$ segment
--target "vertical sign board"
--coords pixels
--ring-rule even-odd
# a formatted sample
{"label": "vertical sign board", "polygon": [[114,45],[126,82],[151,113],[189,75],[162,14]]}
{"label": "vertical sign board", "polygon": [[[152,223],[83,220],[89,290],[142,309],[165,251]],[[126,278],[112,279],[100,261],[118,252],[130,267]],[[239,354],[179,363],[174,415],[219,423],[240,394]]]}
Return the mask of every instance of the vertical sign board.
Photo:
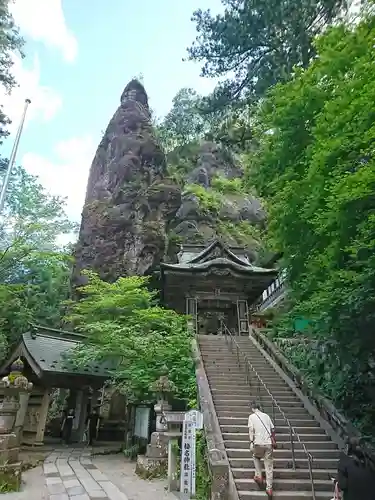
{"label": "vertical sign board", "polygon": [[186,418],[183,423],[183,435],[182,439],[181,462],[180,492],[190,497],[191,491],[192,471],[191,467],[192,435],[194,426],[193,422],[189,421]]}
{"label": "vertical sign board", "polygon": [[195,495],[196,471],[196,430],[202,428],[203,424],[203,417],[202,413],[196,410],[192,410],[185,414],[185,418],[183,424],[182,451],[181,454],[181,469],[180,488],[180,492],[190,497]]}

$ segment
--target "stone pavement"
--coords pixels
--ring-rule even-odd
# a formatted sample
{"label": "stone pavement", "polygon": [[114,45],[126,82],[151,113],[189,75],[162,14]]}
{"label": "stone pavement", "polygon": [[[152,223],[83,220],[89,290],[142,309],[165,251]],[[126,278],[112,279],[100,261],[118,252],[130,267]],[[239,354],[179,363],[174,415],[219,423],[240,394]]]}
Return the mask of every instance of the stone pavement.
{"label": "stone pavement", "polygon": [[92,463],[90,450],[71,449],[53,451],[46,459],[43,466],[44,475],[49,495],[49,500],[128,500],[128,497],[115,485]]}
{"label": "stone pavement", "polygon": [[176,500],[176,496],[166,491],[166,482],[162,480],[147,481],[139,478],[134,472],[135,464],[128,461],[120,454],[91,457],[90,449],[63,448],[53,451],[46,459],[43,466],[27,471],[23,475],[25,486],[22,492],[2,494],[1,498],[5,500]]}

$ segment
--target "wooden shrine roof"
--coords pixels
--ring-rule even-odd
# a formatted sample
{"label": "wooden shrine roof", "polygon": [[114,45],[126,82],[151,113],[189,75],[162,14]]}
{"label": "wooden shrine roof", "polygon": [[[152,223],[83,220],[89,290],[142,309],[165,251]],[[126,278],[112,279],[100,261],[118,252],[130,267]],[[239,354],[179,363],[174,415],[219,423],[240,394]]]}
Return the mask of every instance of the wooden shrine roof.
{"label": "wooden shrine roof", "polygon": [[273,280],[277,275],[277,269],[267,269],[255,266],[248,259],[243,249],[239,248],[232,249],[227,247],[219,240],[216,240],[206,247],[190,245],[182,247],[179,257],[179,262],[175,264],[161,263],[161,267],[165,273],[193,273],[206,272],[215,267],[223,268],[228,267],[236,273],[251,276],[268,276]]}
{"label": "wooden shrine roof", "polygon": [[[8,368],[15,359],[20,356],[27,362],[33,372],[39,379],[44,379],[45,383],[51,382],[51,386],[57,378],[62,382],[78,378],[88,382],[96,379],[98,383],[109,378],[115,366],[113,361],[100,362],[91,362],[85,365],[78,366],[71,361],[73,351],[81,344],[85,337],[80,334],[34,325],[29,332],[24,333],[19,344],[7,361],[1,368],[0,373],[3,374],[7,372]],[[54,386],[64,387],[64,384]]]}

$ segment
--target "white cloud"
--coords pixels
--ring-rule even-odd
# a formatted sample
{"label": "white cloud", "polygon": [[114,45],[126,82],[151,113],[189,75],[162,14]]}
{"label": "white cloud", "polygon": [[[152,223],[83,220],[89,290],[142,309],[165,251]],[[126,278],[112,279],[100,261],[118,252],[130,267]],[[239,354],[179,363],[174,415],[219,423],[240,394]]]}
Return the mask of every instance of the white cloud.
{"label": "white cloud", "polygon": [[82,137],[76,137],[63,141],[58,142],[55,146],[55,151],[58,158],[58,162],[53,162],[46,158],[38,154],[31,152],[26,153],[23,157],[21,163],[29,173],[39,176],[41,184],[52,194],[62,196],[67,198],[67,212],[71,220],[80,221],[81,212],[83,207],[89,170],[95,150],[94,142],[91,136],[86,135]]}
{"label": "white cloud", "polygon": [[73,62],[76,58],[78,50],[78,46],[77,41],[73,33],[68,29],[62,7],[62,0],[16,0],[14,4],[9,7],[17,25],[20,27],[21,33],[29,36],[36,41],[39,41],[50,47],[56,48],[62,52],[64,59],[68,62]]}
{"label": "white cloud", "polygon": [[13,134],[18,127],[24,107],[25,99],[28,98],[32,101],[28,109],[26,123],[34,119],[45,121],[51,120],[60,109],[62,105],[62,100],[59,94],[52,88],[40,85],[40,65],[38,56],[35,54],[31,67],[26,67],[19,56],[13,55],[13,62],[12,73],[19,85],[12,90],[11,94],[6,94],[4,89],[0,87],[0,101],[3,105],[5,114],[13,121],[8,130]]}

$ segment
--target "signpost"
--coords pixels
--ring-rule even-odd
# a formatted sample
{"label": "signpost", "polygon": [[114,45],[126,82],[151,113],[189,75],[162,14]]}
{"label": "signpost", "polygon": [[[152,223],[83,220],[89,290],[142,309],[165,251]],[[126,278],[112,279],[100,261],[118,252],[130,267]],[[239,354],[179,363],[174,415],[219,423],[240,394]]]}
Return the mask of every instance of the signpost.
{"label": "signpost", "polygon": [[183,423],[182,443],[181,460],[180,492],[185,496],[185,495],[189,498],[195,495],[196,469],[196,429],[202,429],[203,425],[203,414],[197,410],[190,410],[185,416]]}

